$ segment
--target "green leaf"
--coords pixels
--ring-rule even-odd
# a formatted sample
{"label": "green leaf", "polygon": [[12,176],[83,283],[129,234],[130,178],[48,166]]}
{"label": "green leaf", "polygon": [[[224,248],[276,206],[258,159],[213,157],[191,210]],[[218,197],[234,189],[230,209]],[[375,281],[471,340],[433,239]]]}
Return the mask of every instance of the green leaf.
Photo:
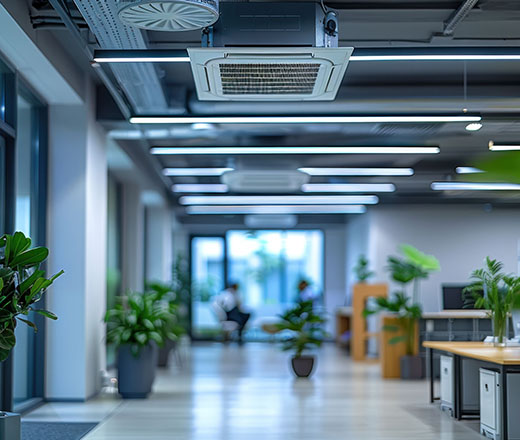
{"label": "green leaf", "polygon": [[1,349],[10,350],[15,346],[16,342],[16,340],[15,335],[13,330],[9,328],[6,328],[0,332],[0,347]]}
{"label": "green leaf", "polygon": [[38,331],[38,329],[36,325],[32,322],[28,320],[18,317],[17,319],[24,323],[30,327],[36,332]]}
{"label": "green leaf", "polygon": [[440,265],[438,260],[434,256],[425,254],[414,247],[410,245],[404,244],[401,247],[401,251],[407,260],[411,263],[422,268],[424,270],[429,272],[436,271],[440,270]]}
{"label": "green leaf", "polygon": [[389,339],[388,343],[391,345],[393,345],[407,341],[407,336],[405,335],[399,335],[401,336],[396,336],[390,339]]}
{"label": "green leaf", "polygon": [[49,251],[46,247],[38,247],[23,252],[17,255],[12,259],[11,264],[13,266],[32,266],[37,265],[41,263],[48,257]]}
{"label": "green leaf", "polygon": [[395,325],[385,325],[381,328],[385,331],[392,332],[396,332],[400,330],[401,328],[399,326]]}
{"label": "green leaf", "polygon": [[34,309],[34,312],[39,314],[43,316],[52,320],[57,320],[58,318],[55,314],[49,311],[41,309]]}

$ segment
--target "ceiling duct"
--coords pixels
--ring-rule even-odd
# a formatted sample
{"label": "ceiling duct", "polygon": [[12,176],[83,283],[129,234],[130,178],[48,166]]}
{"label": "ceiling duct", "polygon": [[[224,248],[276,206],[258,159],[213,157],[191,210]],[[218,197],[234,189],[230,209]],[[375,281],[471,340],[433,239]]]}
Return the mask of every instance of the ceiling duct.
{"label": "ceiling duct", "polygon": [[120,4],[121,8],[119,14],[121,21],[130,26],[152,31],[167,31],[171,32],[199,30],[210,26],[216,22],[219,16],[219,5],[218,0],[120,0]]}
{"label": "ceiling duct", "polygon": [[243,193],[284,193],[297,192],[301,191],[302,185],[309,181],[310,176],[302,172],[293,170],[243,170],[245,171],[237,170],[224,173],[221,178],[222,183],[226,184],[232,192]]}
{"label": "ceiling duct", "polygon": [[221,8],[221,17],[214,27],[204,34],[203,47],[188,49],[199,100],[222,101],[319,101],[334,100],[346,70],[353,48],[338,48],[338,24],[335,12],[325,12],[319,4],[306,2],[276,3],[222,3]]}
{"label": "ceiling duct", "polygon": [[[140,30],[123,24],[118,17],[119,4],[115,0],[73,0],[98,42],[101,49],[120,49],[127,50],[148,48]],[[115,64],[111,66],[114,74],[129,100],[135,112],[139,114],[163,114],[168,113],[168,105],[157,73],[153,65],[144,63],[129,63],[127,64]]]}
{"label": "ceiling duct", "polygon": [[285,229],[292,228],[296,226],[298,222],[298,217],[295,215],[290,215],[262,214],[257,215],[246,215],[244,219],[244,224],[248,227],[254,229],[276,228]]}

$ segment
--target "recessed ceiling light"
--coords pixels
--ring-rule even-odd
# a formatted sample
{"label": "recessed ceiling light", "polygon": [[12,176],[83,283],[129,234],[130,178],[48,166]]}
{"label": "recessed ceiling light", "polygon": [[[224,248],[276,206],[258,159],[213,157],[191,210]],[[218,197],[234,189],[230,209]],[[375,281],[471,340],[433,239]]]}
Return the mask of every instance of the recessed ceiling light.
{"label": "recessed ceiling light", "polygon": [[209,123],[204,123],[198,122],[200,123],[195,123],[191,125],[191,128],[196,131],[208,130],[212,130],[216,128],[217,127],[213,124]]}
{"label": "recessed ceiling light", "polygon": [[164,62],[171,63],[178,62],[182,63],[191,61],[185,50],[95,50],[93,60],[97,63],[160,63]]}
{"label": "recessed ceiling light", "polygon": [[495,144],[492,140],[489,143],[489,149],[492,151],[515,151],[520,150],[520,145],[516,144],[503,145],[499,145]]}
{"label": "recessed ceiling light", "polygon": [[375,147],[365,146],[359,147],[354,146],[350,147],[154,147],[150,149],[150,153],[156,155],[249,155],[253,154],[257,155],[266,154],[336,154],[436,154],[440,153],[439,147],[395,147],[391,146]]}
{"label": "recessed ceiling light", "polygon": [[387,55],[381,54],[383,55],[354,55],[350,57],[349,61],[355,62],[358,61],[485,61],[508,60],[520,60],[520,54],[441,54],[419,54],[409,55],[405,54]]}
{"label": "recessed ceiling light", "polygon": [[176,184],[172,186],[172,191],[175,193],[224,193],[228,192],[228,186],[223,184]]}
{"label": "recessed ceiling light", "polygon": [[154,116],[139,116],[131,117],[129,121],[133,124],[189,124],[204,123],[227,124],[321,124],[325,123],[334,124],[393,123],[438,123],[461,122],[481,122],[481,116],[464,115],[454,116],[449,115],[413,116],[319,116],[314,116]]}
{"label": "recessed ceiling light", "polygon": [[466,182],[434,182],[430,185],[432,189],[438,191],[458,190],[463,191],[520,191],[520,184],[500,183],[488,183]]}
{"label": "recessed ceiling light", "polygon": [[347,183],[345,184],[304,184],[302,187],[302,191],[307,193],[316,192],[351,192],[355,193],[370,192],[395,192],[395,185],[388,183],[375,183],[361,184]]}
{"label": "recessed ceiling light", "polygon": [[298,170],[312,176],[410,176],[414,175],[414,170],[411,168],[299,168]]}
{"label": "recessed ceiling light", "polygon": [[284,205],[236,206],[224,205],[222,206],[188,206],[185,211],[189,214],[215,214],[219,215],[242,214],[362,214],[366,212],[366,207],[361,205]]}
{"label": "recessed ceiling light", "polygon": [[165,168],[162,173],[166,176],[178,177],[179,176],[198,176],[202,177],[207,176],[220,176],[226,172],[233,171],[233,168]]}
{"label": "recessed ceiling light", "polygon": [[180,204],[185,205],[280,205],[299,204],[303,205],[322,204],[328,205],[347,204],[377,204],[379,200],[377,196],[373,195],[325,196],[291,195],[285,195],[283,196],[183,196],[180,200]]}
{"label": "recessed ceiling light", "polygon": [[456,169],[456,173],[459,174],[473,174],[484,173],[484,171],[477,168],[471,167],[457,167]]}
{"label": "recessed ceiling light", "polygon": [[468,131],[473,131],[471,132],[478,131],[482,128],[483,124],[481,123],[470,123],[464,128]]}

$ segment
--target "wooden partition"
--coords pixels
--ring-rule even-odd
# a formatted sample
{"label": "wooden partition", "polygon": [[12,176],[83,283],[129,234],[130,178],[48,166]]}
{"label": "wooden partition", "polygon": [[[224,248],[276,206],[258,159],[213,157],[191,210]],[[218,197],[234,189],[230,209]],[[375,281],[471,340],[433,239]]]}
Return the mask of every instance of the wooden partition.
{"label": "wooden partition", "polygon": [[387,284],[370,284],[360,283],[353,286],[352,315],[352,326],[351,353],[353,360],[358,361],[366,360],[366,343],[368,339],[375,337],[379,337],[379,332],[367,332],[366,320],[363,315],[363,310],[365,309],[367,300],[372,297],[388,297],[388,288]]}
{"label": "wooden partition", "polygon": [[[400,358],[406,354],[406,345],[403,341],[396,344],[390,344],[389,340],[402,334],[400,331],[394,332],[382,330],[380,337],[380,350],[381,372],[383,378],[400,378],[401,369],[400,362]],[[383,329],[386,326],[399,326],[398,319],[390,315],[382,316],[381,324]],[[413,355],[418,354],[419,346],[419,330],[418,323],[416,323],[416,342]]]}

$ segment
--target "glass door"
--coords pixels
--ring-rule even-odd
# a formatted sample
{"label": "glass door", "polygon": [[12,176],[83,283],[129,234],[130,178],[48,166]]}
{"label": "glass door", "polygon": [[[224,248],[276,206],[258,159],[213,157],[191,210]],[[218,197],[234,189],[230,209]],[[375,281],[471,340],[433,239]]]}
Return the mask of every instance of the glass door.
{"label": "glass door", "polygon": [[196,338],[212,338],[220,333],[220,326],[216,315],[212,307],[212,300],[217,295],[225,288],[226,280],[225,255],[226,253],[225,237],[204,237],[198,236],[191,239],[191,265],[192,287],[191,314],[191,320],[192,336]]}

